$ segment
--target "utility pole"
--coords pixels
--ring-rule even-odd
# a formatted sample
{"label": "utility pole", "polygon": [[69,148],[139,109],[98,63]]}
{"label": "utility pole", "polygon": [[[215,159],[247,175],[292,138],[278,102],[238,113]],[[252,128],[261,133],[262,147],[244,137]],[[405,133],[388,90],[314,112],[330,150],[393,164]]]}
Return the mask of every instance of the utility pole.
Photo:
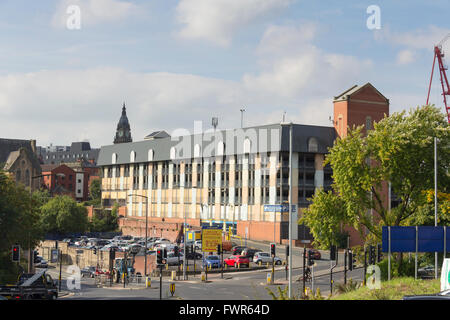
{"label": "utility pole", "polygon": [[244,109],[240,109],[241,115],[241,128],[243,128],[243,115],[246,110]]}
{"label": "utility pole", "polygon": [[289,285],[288,289],[289,293],[289,299],[292,299],[292,222],[292,214],[291,210],[292,206],[292,154],[293,132],[293,125],[291,121],[290,125],[290,129],[289,148],[289,206],[288,210],[289,218],[289,269],[288,276],[289,280]]}
{"label": "utility pole", "polygon": [[[435,190],[434,194],[435,216],[435,227],[437,227],[437,211],[438,207],[437,194],[437,144],[438,140],[437,137],[434,137],[434,172],[434,184]],[[435,252],[435,279],[439,278],[438,277],[438,252]]]}

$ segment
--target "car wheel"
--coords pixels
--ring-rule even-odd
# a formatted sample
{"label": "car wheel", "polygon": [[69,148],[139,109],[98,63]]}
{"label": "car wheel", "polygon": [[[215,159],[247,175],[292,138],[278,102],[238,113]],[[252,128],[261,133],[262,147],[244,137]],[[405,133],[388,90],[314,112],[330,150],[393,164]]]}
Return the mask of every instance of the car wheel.
{"label": "car wheel", "polygon": [[281,263],[281,260],[277,260],[279,261],[276,261],[276,265],[281,265],[282,261]]}

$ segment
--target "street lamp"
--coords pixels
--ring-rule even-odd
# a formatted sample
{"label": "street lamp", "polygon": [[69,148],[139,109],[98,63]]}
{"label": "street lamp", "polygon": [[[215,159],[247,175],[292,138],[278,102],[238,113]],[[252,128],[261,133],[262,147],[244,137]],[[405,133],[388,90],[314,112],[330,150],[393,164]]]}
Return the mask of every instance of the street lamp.
{"label": "street lamp", "polygon": [[[438,206],[437,195],[437,175],[438,177],[437,168],[437,144],[440,140],[436,137],[434,137],[434,188],[435,190],[434,195],[435,215],[435,227],[437,227],[437,210]],[[438,252],[435,252],[435,279],[439,278],[438,277]]]}
{"label": "street lamp", "polygon": [[129,196],[134,196],[132,195],[139,196],[146,199],[147,204],[146,205],[146,213],[145,218],[146,216],[145,223],[145,237],[144,264],[144,275],[147,276],[147,254],[148,236],[148,209],[147,211],[148,203],[148,197],[146,196],[130,193]]}

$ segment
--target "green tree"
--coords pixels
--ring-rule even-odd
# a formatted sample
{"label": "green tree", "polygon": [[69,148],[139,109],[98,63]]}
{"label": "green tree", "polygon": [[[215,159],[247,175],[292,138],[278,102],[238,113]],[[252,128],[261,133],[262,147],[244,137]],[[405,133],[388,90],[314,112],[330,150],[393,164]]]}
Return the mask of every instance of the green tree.
{"label": "green tree", "polygon": [[69,196],[57,196],[52,199],[41,207],[41,215],[40,220],[43,230],[47,233],[56,233],[60,234],[69,233],[84,232],[87,230],[88,224],[87,211],[85,207],[79,204]]}
{"label": "green tree", "polygon": [[[438,150],[439,158],[438,162],[439,186],[440,190],[448,188],[450,178],[448,174],[450,159],[450,130],[445,115],[435,106],[424,106],[410,110],[407,115],[405,111],[392,114],[374,125],[374,129],[364,134],[362,126],[351,129],[347,137],[336,140],[327,157],[325,163],[329,163],[333,170],[333,191],[340,197],[342,202],[335,201],[334,209],[330,207],[329,199],[319,193],[312,198],[313,211],[307,209],[305,220],[314,233],[326,233],[329,226],[328,221],[340,222],[355,226],[362,233],[364,225],[376,238],[381,239],[381,225],[395,226],[404,224],[407,219],[417,214],[419,208],[427,202],[424,190],[432,189],[434,184],[434,136],[439,138]],[[382,192],[387,189],[387,181],[391,182],[392,191],[400,200],[400,204],[388,211]],[[314,206],[327,208],[326,212],[333,217],[327,217],[324,224],[312,223],[307,214],[314,215]],[[372,209],[379,214],[375,218],[369,214]],[[342,213],[342,206],[347,213]]]}
{"label": "green tree", "polygon": [[340,236],[342,233],[341,227],[343,223],[347,223],[351,222],[351,217],[347,216],[347,211],[345,207],[345,203],[341,197],[330,191],[326,192],[322,189],[319,189],[313,197],[313,202],[305,211],[305,215],[298,221],[305,224],[310,227],[311,232],[314,238],[314,244],[324,248],[329,248],[331,244],[337,244],[341,241]]}
{"label": "green tree", "polygon": [[90,196],[91,200],[94,200],[96,204],[100,204],[101,200],[101,183],[100,179],[95,179],[91,182],[90,187]]}
{"label": "green tree", "polygon": [[[22,185],[18,185],[12,180],[0,169],[0,283],[15,281],[17,278],[18,269],[16,265],[11,262],[11,247],[15,244],[19,244],[22,250],[22,257],[24,257],[24,251],[35,247],[42,238],[42,231],[39,226],[39,222],[38,206],[30,196],[30,193]],[[26,263],[22,265],[26,269]]]}

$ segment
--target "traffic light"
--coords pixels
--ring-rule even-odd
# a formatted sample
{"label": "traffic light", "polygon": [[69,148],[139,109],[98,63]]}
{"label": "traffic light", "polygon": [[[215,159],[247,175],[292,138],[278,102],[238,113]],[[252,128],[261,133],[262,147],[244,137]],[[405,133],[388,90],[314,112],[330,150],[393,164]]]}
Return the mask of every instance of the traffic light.
{"label": "traffic light", "polygon": [[382,246],[383,245],[379,244],[377,246],[377,262],[381,262],[383,257],[382,254]]}
{"label": "traffic light", "polygon": [[308,253],[308,265],[310,266],[314,265],[314,252],[311,250],[309,250]]}
{"label": "traffic light", "polygon": [[158,250],[157,248],[157,264],[159,265],[163,264],[162,259],[163,261],[163,251],[160,247]]}
{"label": "traffic light", "polygon": [[97,249],[95,246],[93,249],[93,254],[97,255],[95,254],[97,254]]}
{"label": "traffic light", "polygon": [[35,250],[33,252],[33,260],[36,264],[37,262],[38,256],[38,252],[39,251]]}
{"label": "traffic light", "polygon": [[175,256],[179,256],[179,248],[180,247],[176,246],[174,248],[174,254]]}
{"label": "traffic light", "polygon": [[286,245],[286,257],[290,256],[289,255],[289,245]]}
{"label": "traffic light", "polygon": [[335,261],[336,261],[336,257],[337,247],[336,245],[331,245],[330,250],[330,260]]}
{"label": "traffic light", "polygon": [[348,263],[349,269],[351,272],[354,268],[356,263],[356,257],[350,249],[348,252]]}
{"label": "traffic light", "polygon": [[221,252],[221,246],[219,243],[217,246],[217,252],[220,256]]}
{"label": "traffic light", "polygon": [[115,249],[111,249],[109,252],[109,256],[110,260],[115,260],[115,251],[116,253]]}
{"label": "traffic light", "polygon": [[375,246],[371,245],[369,247],[369,265],[374,265],[376,263],[375,258],[376,260],[375,251]]}
{"label": "traffic light", "polygon": [[13,245],[12,250],[12,261],[15,262],[20,262],[20,246],[18,245]]}
{"label": "traffic light", "polygon": [[275,257],[276,255],[276,245],[275,243],[271,243],[270,246],[271,253],[272,257]]}

